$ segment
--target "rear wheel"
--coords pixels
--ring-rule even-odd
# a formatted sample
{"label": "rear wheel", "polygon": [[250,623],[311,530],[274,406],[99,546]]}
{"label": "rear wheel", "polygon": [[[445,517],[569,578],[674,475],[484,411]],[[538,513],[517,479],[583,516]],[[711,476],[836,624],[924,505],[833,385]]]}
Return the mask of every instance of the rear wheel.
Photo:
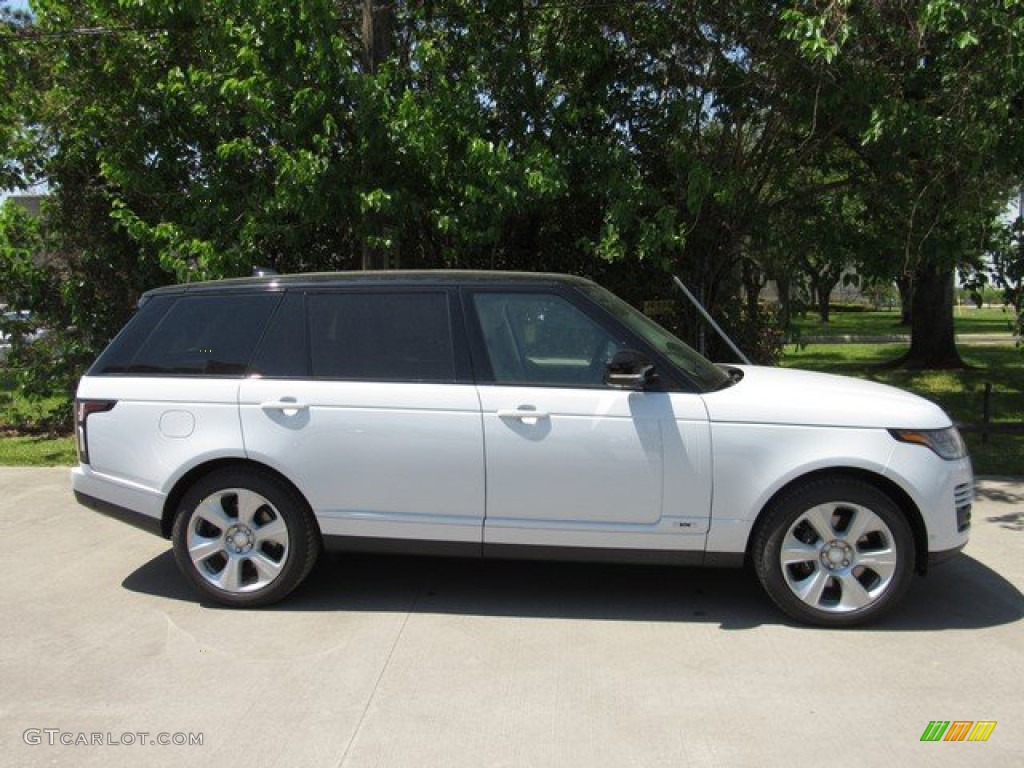
{"label": "rear wheel", "polygon": [[787,614],[801,621],[827,626],[849,626],[872,620],[899,601],[908,587],[914,570],[915,551],[912,532],[901,510],[891,498],[873,486],[853,478],[822,478],[794,488],[775,501],[756,532],[752,550],[755,569],[767,593]]}
{"label": "rear wheel", "polygon": [[203,594],[222,604],[243,607],[256,607],[279,601],[301,583],[310,571],[319,553],[318,530],[308,505],[292,489],[271,476],[249,469],[237,468],[216,471],[198,481],[183,497],[172,531],[173,548],[176,562],[187,579]]}

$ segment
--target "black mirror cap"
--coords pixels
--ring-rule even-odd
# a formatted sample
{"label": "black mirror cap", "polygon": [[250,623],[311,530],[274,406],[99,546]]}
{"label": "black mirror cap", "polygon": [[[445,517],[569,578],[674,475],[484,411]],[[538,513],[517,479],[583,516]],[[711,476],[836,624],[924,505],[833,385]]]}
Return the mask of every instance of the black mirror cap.
{"label": "black mirror cap", "polygon": [[655,382],[657,376],[654,365],[643,353],[629,349],[624,349],[615,353],[611,361],[607,365],[604,378],[605,384],[616,388],[642,391]]}

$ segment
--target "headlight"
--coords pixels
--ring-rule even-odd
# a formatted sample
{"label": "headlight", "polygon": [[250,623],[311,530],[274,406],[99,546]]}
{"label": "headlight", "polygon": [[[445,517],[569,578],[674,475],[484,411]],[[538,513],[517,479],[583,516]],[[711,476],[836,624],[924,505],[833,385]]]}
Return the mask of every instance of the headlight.
{"label": "headlight", "polygon": [[964,458],[967,454],[966,445],[957,429],[953,426],[943,429],[931,430],[889,429],[890,434],[898,441],[926,446],[942,458],[948,460],[954,460]]}

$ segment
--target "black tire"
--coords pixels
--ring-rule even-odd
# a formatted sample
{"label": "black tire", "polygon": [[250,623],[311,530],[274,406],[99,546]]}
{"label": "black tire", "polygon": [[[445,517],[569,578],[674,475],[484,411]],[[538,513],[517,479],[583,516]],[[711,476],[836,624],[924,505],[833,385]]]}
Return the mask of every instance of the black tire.
{"label": "black tire", "polygon": [[202,478],[186,492],[179,505],[172,531],[174,557],[185,578],[203,595],[223,605],[234,607],[258,607],[274,603],[292,592],[309,574],[320,552],[320,538],[317,524],[305,500],[290,487],[271,475],[247,468],[228,468],[210,473]]}
{"label": "black tire", "polygon": [[900,601],[908,588],[915,569],[915,549],[912,531],[901,509],[888,495],[866,482],[851,478],[825,477],[805,483],[785,492],[766,510],[753,537],[751,553],[754,568],[766,592],[783,611],[799,621],[827,627],[853,626],[873,620]]}

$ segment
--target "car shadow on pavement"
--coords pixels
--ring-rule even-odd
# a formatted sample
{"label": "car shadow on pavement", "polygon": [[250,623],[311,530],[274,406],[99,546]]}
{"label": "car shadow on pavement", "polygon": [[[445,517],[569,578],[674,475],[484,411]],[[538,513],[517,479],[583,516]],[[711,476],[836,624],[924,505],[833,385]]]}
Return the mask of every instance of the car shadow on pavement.
{"label": "car shadow on pavement", "polygon": [[[713,622],[726,630],[748,629],[764,625],[796,625],[772,605],[749,570],[459,559],[377,555],[331,554],[324,556],[305,584],[282,602],[262,610],[286,612],[331,611],[390,612],[648,622]],[[884,618],[862,631],[907,631],[982,628],[1014,622],[1024,617],[1024,599],[1019,590],[991,569],[965,554],[914,580],[904,601]],[[121,583],[124,589],[167,599],[199,603],[213,610],[221,607],[198,596],[185,582],[168,551],[141,566]]]}
{"label": "car shadow on pavement", "polygon": [[1024,531],[1024,512],[1013,512],[998,516],[993,516],[985,518],[986,522],[999,524],[1002,528],[1019,532]]}
{"label": "car shadow on pavement", "polygon": [[[981,484],[976,485],[975,492],[976,498],[980,500],[994,502],[1002,504],[1024,504],[1024,497],[1012,490],[1007,490],[1005,483],[999,484],[992,482],[993,483]],[[1020,488],[1019,481],[1014,480],[1012,488]]]}

